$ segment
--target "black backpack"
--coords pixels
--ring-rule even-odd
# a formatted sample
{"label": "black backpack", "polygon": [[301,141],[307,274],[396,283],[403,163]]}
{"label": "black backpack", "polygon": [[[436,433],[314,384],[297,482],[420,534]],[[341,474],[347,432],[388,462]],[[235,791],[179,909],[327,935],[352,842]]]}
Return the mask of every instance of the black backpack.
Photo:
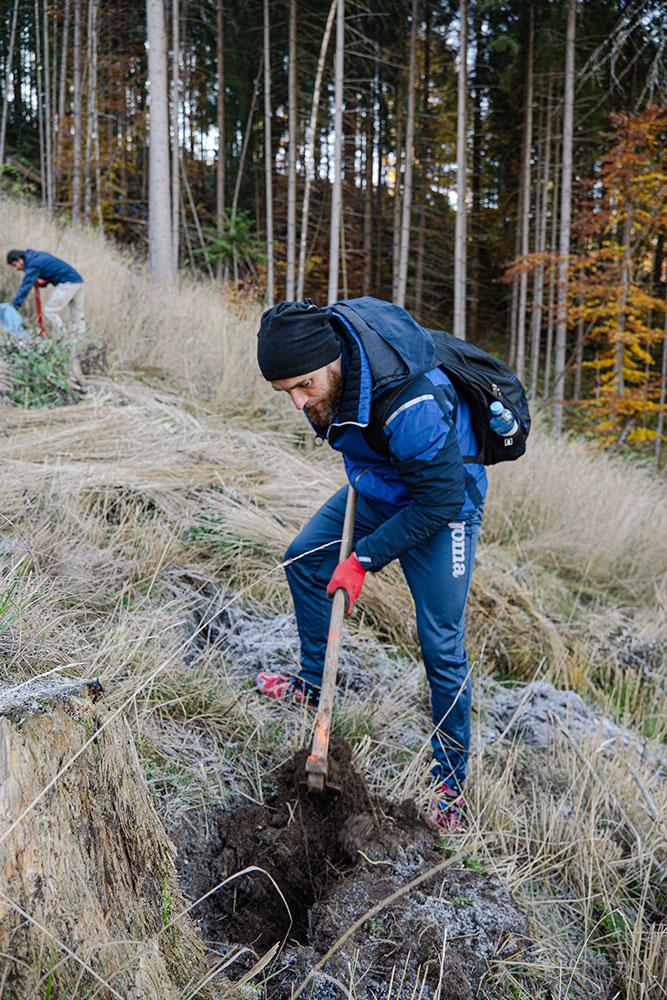
{"label": "black backpack", "polygon": [[[530,429],[531,420],[525,391],[521,383],[509,366],[479,348],[444,331],[428,330],[434,339],[439,367],[448,375],[458,395],[466,399],[470,407],[471,423],[479,445],[479,454],[463,457],[464,462],[491,465],[505,461],[513,461],[524,454]],[[418,376],[384,393],[374,401],[368,426],[364,432],[367,443],[379,454],[389,454],[388,444],[383,428],[392,405],[398,396]],[[503,437],[491,430],[489,422],[491,418],[490,403],[499,399],[514,416],[519,428],[512,437]]]}

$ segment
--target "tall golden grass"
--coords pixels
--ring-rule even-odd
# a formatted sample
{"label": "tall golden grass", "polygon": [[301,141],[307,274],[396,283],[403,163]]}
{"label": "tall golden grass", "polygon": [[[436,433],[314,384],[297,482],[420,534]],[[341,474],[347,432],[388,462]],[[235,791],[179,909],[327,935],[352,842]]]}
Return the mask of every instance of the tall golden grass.
{"label": "tall golden grass", "polygon": [[[11,301],[20,279],[4,262],[6,250],[16,247],[46,250],[70,262],[81,274],[85,282],[87,329],[95,342],[104,342],[110,351],[112,363],[145,369],[167,376],[189,394],[219,400],[224,407],[251,406],[261,382],[254,362],[254,340],[260,309],[255,305],[231,304],[219,285],[182,274],[176,282],[160,282],[151,277],[144,262],[110,242],[99,230],[56,222],[31,203],[0,196],[0,230],[3,234],[3,250],[0,271],[0,298]],[[24,315],[32,315],[32,296],[23,308]]]}

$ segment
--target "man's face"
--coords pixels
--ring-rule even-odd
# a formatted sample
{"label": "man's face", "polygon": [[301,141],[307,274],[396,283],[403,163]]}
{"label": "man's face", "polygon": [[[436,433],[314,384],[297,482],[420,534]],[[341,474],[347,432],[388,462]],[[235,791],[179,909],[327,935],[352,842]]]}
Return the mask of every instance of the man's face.
{"label": "man's face", "polygon": [[288,393],[295,407],[299,410],[305,410],[310,420],[318,430],[325,430],[337,414],[343,390],[341,370],[341,357],[331,363],[313,372],[287,379],[272,381],[271,384],[276,391],[284,391]]}
{"label": "man's face", "polygon": [[19,259],[11,262],[9,265],[18,271],[23,271],[25,267],[25,259]]}

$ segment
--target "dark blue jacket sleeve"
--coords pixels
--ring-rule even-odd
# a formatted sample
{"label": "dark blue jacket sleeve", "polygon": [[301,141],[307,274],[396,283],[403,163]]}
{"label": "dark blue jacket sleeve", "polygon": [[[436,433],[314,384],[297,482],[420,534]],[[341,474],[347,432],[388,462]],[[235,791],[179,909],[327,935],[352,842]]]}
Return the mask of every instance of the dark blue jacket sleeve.
{"label": "dark blue jacket sleeve", "polygon": [[392,462],[406,486],[411,502],[355,546],[356,556],[365,568],[374,571],[426,540],[458,515],[465,501],[465,468],[459,448],[453,419],[454,405],[447,397],[442,388],[433,386],[430,391],[413,396],[406,401],[401,395],[385,423],[384,432],[387,437]]}
{"label": "dark blue jacket sleeve", "polygon": [[18,291],[12,303],[15,309],[19,309],[36,281],[40,275],[39,263],[26,260],[26,266],[23,275],[23,279]]}

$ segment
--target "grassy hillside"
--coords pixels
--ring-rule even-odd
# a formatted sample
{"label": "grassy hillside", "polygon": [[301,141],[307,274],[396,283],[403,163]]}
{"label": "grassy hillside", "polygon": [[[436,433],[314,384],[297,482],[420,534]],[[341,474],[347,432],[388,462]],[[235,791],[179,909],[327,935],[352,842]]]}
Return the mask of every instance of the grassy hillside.
{"label": "grassy hillside", "polygon": [[[264,801],[280,764],[307,742],[311,720],[304,711],[261,702],[249,688],[253,663],[297,664],[289,598],[280,563],[285,546],[310,513],[342,480],[338,460],[325,449],[314,449],[285,401],[261,384],[255,370],[253,341],[259,311],[237,308],[209,285],[161,288],[95,233],[59,230],[34,209],[4,201],[0,213],[7,244],[55,250],[80,268],[87,282],[89,331],[111,347],[112,372],[94,380],[80,405],[46,409],[1,408],[0,645],[3,677],[14,682],[58,670],[101,678],[110,707],[125,706],[144,768],[169,827],[214,823],[216,814],[244,801]],[[666,725],[667,511],[663,484],[645,469],[592,453],[578,441],[554,442],[537,423],[525,459],[494,470],[470,609],[470,648],[476,671],[476,711],[470,795],[473,818],[460,850],[507,883],[530,914],[535,947],[523,959],[495,957],[487,977],[489,995],[500,997],[660,997],[667,971],[663,886],[667,840],[663,741]],[[373,791],[395,801],[409,795],[425,805],[428,734],[425,693],[408,592],[392,567],[371,580],[350,628],[336,728],[353,746],[356,765]],[[534,688],[521,688],[513,718],[492,736],[491,719],[500,690],[482,679],[490,674],[507,686],[539,680],[574,689],[628,732],[605,730],[594,714],[587,735],[571,735],[565,713],[548,748],[531,745],[513,725]],[[350,995],[364,997],[361,984],[350,983]],[[4,295],[14,279],[7,267]]]}

